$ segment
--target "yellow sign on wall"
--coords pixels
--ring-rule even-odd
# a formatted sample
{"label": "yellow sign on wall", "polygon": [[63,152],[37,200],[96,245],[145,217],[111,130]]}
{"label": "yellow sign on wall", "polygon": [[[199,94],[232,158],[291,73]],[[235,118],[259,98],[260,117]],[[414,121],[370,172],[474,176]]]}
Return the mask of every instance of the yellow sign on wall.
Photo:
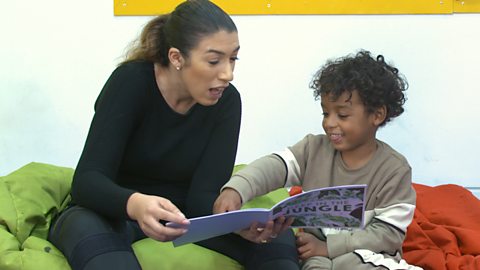
{"label": "yellow sign on wall", "polygon": [[[396,1],[390,0],[283,0],[211,0],[231,15],[269,15],[292,14],[448,14],[456,12],[480,12],[480,0],[398,0]],[[114,0],[114,14],[119,16],[128,15],[156,15],[171,12],[182,0]]]}

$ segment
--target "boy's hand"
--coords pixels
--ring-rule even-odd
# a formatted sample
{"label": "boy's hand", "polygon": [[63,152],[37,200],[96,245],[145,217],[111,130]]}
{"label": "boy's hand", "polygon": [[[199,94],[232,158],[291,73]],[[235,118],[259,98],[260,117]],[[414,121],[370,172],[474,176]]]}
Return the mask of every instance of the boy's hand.
{"label": "boy's hand", "polygon": [[225,188],[221,193],[216,200],[213,207],[213,212],[214,214],[226,212],[231,211],[238,210],[241,208],[242,204],[241,197],[239,193],[235,190],[230,188]]}
{"label": "boy's hand", "polygon": [[298,232],[296,235],[297,241],[296,239],[297,248],[299,255],[299,259],[305,260],[311,257],[315,256],[319,256],[328,257],[328,251],[326,242],[320,240],[313,235],[309,233],[302,232]]}

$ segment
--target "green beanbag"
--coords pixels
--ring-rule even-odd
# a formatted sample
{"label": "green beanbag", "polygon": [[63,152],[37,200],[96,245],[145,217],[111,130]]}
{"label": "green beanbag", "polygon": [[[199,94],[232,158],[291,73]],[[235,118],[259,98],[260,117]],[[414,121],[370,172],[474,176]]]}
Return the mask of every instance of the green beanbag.
{"label": "green beanbag", "polygon": [[[46,240],[51,221],[67,204],[70,200],[69,192],[74,169],[39,163],[31,163],[5,176],[0,177],[0,270],[36,270],[40,269],[59,270],[66,270],[70,269],[69,265],[61,252]],[[189,244],[174,248],[171,242],[163,243],[147,238],[132,244],[135,253],[143,269],[168,270],[188,269],[207,270],[215,269],[230,270],[239,270],[244,269],[237,262],[221,254],[194,244]],[[285,189],[280,189],[247,203],[244,207],[263,207],[268,208],[289,195]],[[241,169],[245,165],[236,165],[234,171]]]}
{"label": "green beanbag", "polygon": [[71,269],[62,254],[62,253],[46,240],[52,218],[64,208],[70,199],[69,194],[70,186],[73,173],[73,169],[38,163],[31,163],[6,176],[0,177],[0,270],[21,269]]}

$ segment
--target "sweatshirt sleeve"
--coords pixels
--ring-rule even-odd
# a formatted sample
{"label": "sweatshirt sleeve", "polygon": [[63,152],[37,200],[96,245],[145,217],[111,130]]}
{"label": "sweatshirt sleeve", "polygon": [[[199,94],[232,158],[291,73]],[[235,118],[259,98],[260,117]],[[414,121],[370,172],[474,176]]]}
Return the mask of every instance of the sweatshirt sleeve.
{"label": "sweatshirt sleeve", "polygon": [[[260,158],[254,161],[244,168],[232,176],[229,182],[223,188],[230,188],[234,189],[240,194],[243,204],[254,198],[265,194],[281,187],[290,187],[296,185],[301,185],[302,174],[304,171],[303,155],[305,155],[306,144],[308,143],[308,139],[304,138],[293,146],[289,147],[282,151],[271,154]],[[299,151],[293,152],[292,149],[302,149]]]}
{"label": "sweatshirt sleeve", "polygon": [[91,209],[109,217],[120,218],[128,217],[126,210],[127,200],[134,191],[119,186],[116,182],[119,167],[122,161],[124,150],[129,138],[136,126],[138,121],[143,117],[143,109],[145,104],[147,83],[146,76],[141,74],[139,70],[127,65],[118,67],[112,74],[104,86],[95,105],[95,112],[83,151],[75,172],[72,187],[72,196],[75,203]]}
{"label": "sweatshirt sleeve", "polygon": [[232,177],[228,183],[224,185],[222,189],[229,188],[235,189],[240,195],[242,199],[242,203],[245,203],[254,198],[262,195],[281,187],[285,185],[286,171],[285,166],[282,160],[277,155],[271,154],[258,159],[249,164],[244,168],[232,176]]}
{"label": "sweatshirt sleeve", "polygon": [[327,234],[327,244],[329,256],[333,258],[358,249],[367,249],[377,253],[386,252],[390,254],[394,254],[399,251],[401,252],[401,248],[406,232],[408,226],[412,220],[415,208],[415,192],[411,185],[411,171],[410,167],[401,167],[392,174],[384,187],[380,187],[380,190],[376,194],[376,205],[374,210],[369,213],[373,217],[363,230],[352,231],[347,233],[337,233]]}

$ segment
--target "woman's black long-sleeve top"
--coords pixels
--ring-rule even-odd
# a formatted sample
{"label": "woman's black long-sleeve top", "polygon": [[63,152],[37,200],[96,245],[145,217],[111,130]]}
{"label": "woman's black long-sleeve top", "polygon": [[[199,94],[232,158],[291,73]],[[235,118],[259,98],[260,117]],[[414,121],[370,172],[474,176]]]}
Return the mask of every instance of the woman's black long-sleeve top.
{"label": "woman's black long-sleeve top", "polygon": [[126,206],[129,196],[137,191],[142,193],[161,196],[170,200],[189,217],[211,214],[213,205],[221,187],[230,178],[236,155],[241,116],[241,100],[238,92],[233,85],[229,86],[215,105],[211,106],[194,105],[186,115],[175,113],[168,105],[157,87],[152,62],[137,62],[122,64],[113,72],[103,88],[95,104],[95,112],[84,148],[74,175],[72,193],[74,203],[91,209],[111,218],[128,218]]}

